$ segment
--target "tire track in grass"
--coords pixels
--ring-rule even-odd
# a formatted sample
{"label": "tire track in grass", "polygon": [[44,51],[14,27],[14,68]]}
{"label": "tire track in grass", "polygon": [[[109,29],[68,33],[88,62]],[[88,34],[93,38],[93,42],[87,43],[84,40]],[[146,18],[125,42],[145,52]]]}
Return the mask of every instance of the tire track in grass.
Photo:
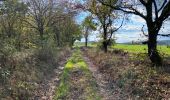
{"label": "tire track in grass", "polygon": [[55,100],[100,100],[100,96],[99,96],[97,84],[95,80],[92,75],[93,74],[89,71],[88,67],[83,58],[80,50],[78,49],[76,49],[73,54],[71,58],[70,58],[65,66],[64,71],[62,75],[59,87],[56,89],[56,93],[54,99]]}
{"label": "tire track in grass", "polygon": [[101,96],[102,100],[125,100],[127,99],[123,99],[119,96],[121,95],[119,95],[115,92],[115,95],[113,91],[115,91],[113,88],[115,88],[115,86],[113,86],[111,81],[109,81],[109,79],[105,77],[105,75],[99,72],[98,67],[92,63],[94,62],[90,60],[92,59],[89,59],[85,51],[86,51],[86,48],[83,48],[81,49],[83,53],[83,57],[84,61],[88,64],[89,68],[89,69],[92,73],[92,74],[95,79],[97,84],[98,84],[98,88],[100,96]]}
{"label": "tire track in grass", "polygon": [[121,100],[118,96],[114,95],[113,94],[113,88],[112,90],[113,86],[111,86],[109,81],[104,77],[104,75],[99,72],[98,71],[98,70],[95,66],[90,60],[88,57],[84,56],[84,58],[88,65],[90,65],[89,70],[92,72],[95,79],[98,85],[99,91],[100,91],[100,95],[102,98],[102,100]]}

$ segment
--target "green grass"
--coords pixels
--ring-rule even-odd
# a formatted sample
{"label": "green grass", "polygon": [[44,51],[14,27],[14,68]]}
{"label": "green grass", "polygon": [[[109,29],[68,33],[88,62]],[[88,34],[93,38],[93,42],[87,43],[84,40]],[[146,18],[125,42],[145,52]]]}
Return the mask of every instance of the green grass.
{"label": "green grass", "polygon": [[[133,53],[147,53],[147,45],[139,45],[133,44],[135,45],[129,44],[115,44],[115,45],[110,48],[112,48],[121,49],[128,52]],[[162,54],[170,55],[170,48],[166,47],[168,46],[162,45],[158,45],[158,47],[157,47],[159,52]],[[75,43],[75,47],[79,47],[84,46],[84,43],[78,42],[79,43]],[[97,45],[97,43],[90,43],[92,42],[88,43],[88,46],[91,47],[96,47]]]}
{"label": "green grass", "polygon": [[136,45],[122,44],[117,44],[113,46],[112,47],[112,48],[121,49],[128,52],[137,53],[146,53],[147,51],[147,46],[145,45]]}
{"label": "green grass", "polygon": [[[80,47],[85,46],[85,43],[83,42],[76,42],[74,45],[74,47]],[[87,46],[90,47],[96,47],[97,45],[97,43],[93,42],[88,42]]]}
{"label": "green grass", "polygon": [[[92,78],[92,74],[89,70],[87,65],[85,61],[83,60],[81,52],[78,48],[77,50],[75,50],[71,58],[70,58],[65,66],[61,79],[59,87],[56,89],[56,93],[54,99],[55,100],[71,99],[74,98],[73,95],[74,90],[70,90],[74,88],[75,88],[79,89],[76,91],[83,90],[83,93],[76,96],[82,98],[81,96],[82,94],[84,98],[82,99],[89,100],[99,100],[100,98],[97,94],[96,84],[95,80]],[[77,75],[79,76],[76,76]]]}
{"label": "green grass", "polygon": [[[111,47],[113,48],[120,49],[124,50],[128,52],[135,53],[147,53],[147,45],[137,45],[123,44],[117,44]],[[167,46],[160,45],[162,46],[158,45],[158,49],[160,53],[164,53],[165,54],[170,55],[170,48],[167,48]]]}

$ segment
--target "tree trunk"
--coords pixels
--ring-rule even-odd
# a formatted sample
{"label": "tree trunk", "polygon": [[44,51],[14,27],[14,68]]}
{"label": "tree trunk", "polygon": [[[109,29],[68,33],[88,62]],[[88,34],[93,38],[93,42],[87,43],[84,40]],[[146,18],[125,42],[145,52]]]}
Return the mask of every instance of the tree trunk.
{"label": "tree trunk", "polygon": [[108,47],[107,41],[105,39],[103,42],[103,48],[105,53],[107,53],[108,49],[107,47]]}
{"label": "tree trunk", "polygon": [[43,28],[39,28],[40,38],[40,43],[43,48],[43,44],[44,36],[43,38],[44,32]]}
{"label": "tree trunk", "polygon": [[75,42],[75,40],[72,36],[72,40],[70,46],[71,47],[73,47]]}
{"label": "tree trunk", "polygon": [[85,34],[85,47],[87,47],[88,41],[88,34],[89,28],[87,28]]}
{"label": "tree trunk", "polygon": [[85,37],[85,47],[87,47],[88,39],[89,38]]}
{"label": "tree trunk", "polygon": [[104,29],[103,40],[103,47],[105,54],[108,50],[108,49],[107,46],[108,48],[107,37],[107,30],[104,25]]}
{"label": "tree trunk", "polygon": [[148,45],[148,55],[153,64],[160,65],[162,64],[162,59],[159,54],[157,50],[157,36],[158,32],[154,31],[152,30],[154,29],[150,30],[149,30]]}

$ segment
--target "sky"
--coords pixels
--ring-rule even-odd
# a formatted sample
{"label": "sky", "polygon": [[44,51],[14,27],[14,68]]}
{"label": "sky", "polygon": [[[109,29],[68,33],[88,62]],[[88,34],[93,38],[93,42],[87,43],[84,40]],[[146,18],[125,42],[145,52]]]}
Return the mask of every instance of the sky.
{"label": "sky", "polygon": [[[141,30],[141,27],[142,29],[143,25],[145,25],[144,30],[147,30],[146,24],[144,20],[138,16],[134,15],[130,15],[128,21],[125,21],[124,25],[116,32],[115,31],[116,42],[119,43],[123,43],[135,41],[143,41],[147,39],[148,38],[144,36]],[[164,28],[163,27],[160,31],[160,33],[166,33],[170,34],[170,21],[166,21],[163,26]],[[87,12],[81,12],[77,17],[76,15],[76,19],[77,23],[81,24],[81,23],[88,14]],[[99,36],[100,32],[98,31],[96,31],[92,33],[89,37],[89,41],[97,41],[99,40]],[[158,37],[158,40],[170,40],[170,37]],[[84,42],[84,38],[83,39],[82,37],[81,42]]]}

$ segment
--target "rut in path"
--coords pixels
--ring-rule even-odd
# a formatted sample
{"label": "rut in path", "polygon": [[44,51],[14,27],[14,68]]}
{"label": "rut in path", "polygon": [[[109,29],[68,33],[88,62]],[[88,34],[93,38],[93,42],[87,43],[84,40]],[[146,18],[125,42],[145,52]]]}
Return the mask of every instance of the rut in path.
{"label": "rut in path", "polygon": [[34,91],[34,96],[29,100],[53,100],[53,98],[55,94],[55,90],[56,88],[59,84],[61,75],[63,71],[64,67],[64,65],[65,65],[67,61],[70,56],[71,55],[66,55],[68,56],[65,56],[62,60],[58,62],[58,68],[57,66],[55,70],[54,68],[54,71],[50,77],[46,79],[46,77],[43,82],[39,84],[37,84],[38,88]]}
{"label": "rut in path", "polygon": [[[121,97],[118,95],[117,94],[115,91],[116,91],[114,88],[113,83],[109,81],[110,80],[106,78],[105,75],[104,75],[98,71],[97,67],[93,64],[93,62],[89,59],[85,53],[84,52],[83,57],[85,61],[88,65],[89,66],[89,70],[92,72],[93,76],[95,79],[98,85],[99,91],[100,89],[100,94],[102,98],[102,100],[121,100]],[[83,53],[83,50],[82,51]]]}
{"label": "rut in path", "polygon": [[[59,78],[61,75],[61,73],[64,67],[62,66],[60,66],[54,70],[54,74],[51,78],[46,80],[42,83],[40,84],[38,90],[37,89],[36,94],[33,98],[33,100],[52,100],[55,93],[55,89],[57,85],[58,87],[59,83]],[[64,65],[65,61],[64,63],[63,61],[61,65]]]}

